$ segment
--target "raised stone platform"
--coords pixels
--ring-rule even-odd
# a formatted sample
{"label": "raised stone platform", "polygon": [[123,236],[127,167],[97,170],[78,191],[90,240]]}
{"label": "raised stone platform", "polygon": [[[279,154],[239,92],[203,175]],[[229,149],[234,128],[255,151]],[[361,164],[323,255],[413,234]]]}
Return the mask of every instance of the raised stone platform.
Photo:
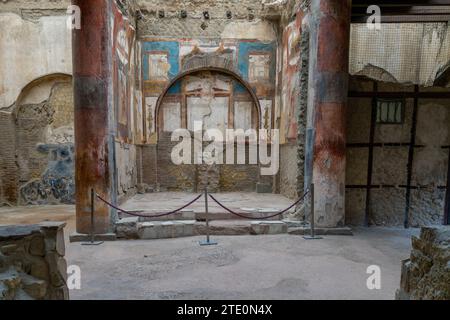
{"label": "raised stone platform", "polygon": [[[154,221],[140,222],[138,218],[122,218],[116,225],[116,233],[118,238],[123,239],[157,239],[174,238],[201,235],[207,235],[206,223],[193,220]],[[242,220],[222,220],[210,221],[209,226],[209,233],[212,235],[252,235],[275,234],[287,233],[288,229],[287,225],[280,221],[254,221]]]}
{"label": "raised stone platform", "polygon": [[[289,207],[294,201],[278,194],[262,194],[251,192],[231,192],[229,193],[221,193],[216,195],[218,200],[231,209],[249,216],[260,217],[268,216]],[[144,215],[155,215],[176,209],[191,201],[197,194],[182,192],[157,192],[159,193],[138,194],[119,206],[123,209]],[[168,216],[152,218],[146,217],[140,217],[138,221],[159,221],[190,220],[205,221],[205,205],[203,197],[190,206],[179,212]],[[239,220],[241,218],[228,212],[219,206],[210,199],[208,199],[208,209],[210,216],[210,220]],[[281,217],[274,217],[268,220],[279,220]],[[130,216],[122,213],[123,218]]]}
{"label": "raised stone platform", "polygon": [[[89,234],[82,234],[74,232],[69,237],[69,241],[72,242],[87,242],[91,241],[91,235]],[[114,233],[109,233],[105,234],[98,234],[94,235],[94,241],[115,241],[116,239],[116,234]]]}
{"label": "raised stone platform", "polygon": [[[315,234],[318,235],[341,235],[352,236],[353,234],[352,229],[349,227],[338,227],[336,228],[315,228]],[[307,226],[302,226],[304,227],[299,227],[289,228],[289,232],[288,233],[292,235],[310,235],[311,233],[311,229]]]}
{"label": "raised stone platform", "polygon": [[69,291],[67,285],[67,263],[64,257],[66,252],[65,247],[63,230],[66,224],[62,222],[46,222],[32,225],[14,225],[0,226],[0,300],[65,300],[69,298]]}
{"label": "raised stone platform", "polygon": [[139,239],[158,239],[173,238],[186,237],[195,235],[195,220],[183,220],[181,221],[165,221],[143,222],[137,224],[137,234]]}
{"label": "raised stone platform", "polygon": [[396,293],[396,299],[401,300],[450,300],[450,226],[438,226],[422,227],[419,237],[412,236],[412,248],[410,258],[402,261],[400,288]]}

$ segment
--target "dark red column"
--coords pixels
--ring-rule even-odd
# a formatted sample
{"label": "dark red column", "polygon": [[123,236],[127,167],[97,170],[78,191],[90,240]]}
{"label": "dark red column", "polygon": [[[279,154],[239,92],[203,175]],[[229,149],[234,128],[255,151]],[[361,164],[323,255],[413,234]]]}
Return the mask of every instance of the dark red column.
{"label": "dark red column", "polygon": [[313,180],[315,185],[315,218],[318,227],[337,227],[345,225],[345,177],[346,159],[345,114],[347,102],[348,88],[349,41],[350,35],[351,0],[311,0],[310,31],[310,53],[309,109],[310,127],[315,129],[315,136],[312,140],[314,145],[309,148],[313,158],[312,169]]}
{"label": "dark red column", "polygon": [[[90,209],[91,201],[91,188],[107,199],[111,199],[112,191],[112,174],[111,165],[113,160],[111,143],[109,137],[110,112],[109,101],[109,94],[111,74],[111,36],[108,24],[109,10],[108,0],[73,0],[71,4],[79,6],[81,10],[81,30],[74,29],[72,35],[74,96],[75,112],[75,137],[76,159],[75,177],[76,185],[76,232],[85,234],[91,231]],[[109,209],[96,200],[96,208],[94,217],[95,233],[102,234],[111,232],[111,222]]]}

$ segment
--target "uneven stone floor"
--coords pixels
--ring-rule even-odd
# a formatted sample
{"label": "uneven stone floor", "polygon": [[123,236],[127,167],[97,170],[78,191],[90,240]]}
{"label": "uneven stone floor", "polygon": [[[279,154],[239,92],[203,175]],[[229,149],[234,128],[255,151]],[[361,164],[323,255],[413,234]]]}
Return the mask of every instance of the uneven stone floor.
{"label": "uneven stone floor", "polygon": [[[226,206],[234,210],[241,211],[250,209],[262,209],[276,211],[282,210],[290,206],[294,201],[287,198],[279,194],[267,194],[247,192],[229,192],[227,193],[213,194],[221,202]],[[138,194],[124,203],[121,207],[126,210],[142,210],[148,212],[166,212],[180,207],[194,199],[197,194],[182,192],[161,192],[157,193]],[[205,203],[203,197],[187,208],[197,212],[204,212]],[[223,212],[225,211],[221,208],[209,198],[208,201],[209,212],[213,213],[218,212]]]}
{"label": "uneven stone floor", "polygon": [[[218,246],[202,247],[197,244],[204,237],[195,237],[160,240],[136,240],[108,242],[98,246],[84,246],[66,241],[67,250],[66,257],[69,265],[79,265],[82,273],[81,290],[71,290],[71,299],[393,299],[400,282],[401,261],[410,255],[410,235],[419,233],[419,229],[385,228],[354,228],[354,236],[327,236],[322,240],[304,240],[301,236],[287,235],[237,236],[213,236],[219,242]],[[66,238],[74,229],[74,206],[41,206],[40,207],[0,208],[0,224],[34,223],[46,220],[68,221],[65,231]],[[373,263],[381,267],[382,290],[368,290],[366,286],[366,268]]]}
{"label": "uneven stone floor", "polygon": [[[202,237],[183,238],[162,240],[115,241],[98,246],[82,246],[76,243],[69,244],[67,254],[68,263],[79,265],[82,271],[82,289],[71,291],[71,299],[343,299],[393,299],[400,282],[401,260],[409,256],[411,233],[418,233],[417,229],[370,228],[356,230],[355,236],[328,236],[321,240],[305,240],[299,236],[286,235],[262,236],[215,236],[214,240],[220,242],[218,246],[202,247],[197,244]],[[373,264],[381,266],[382,290],[368,290],[366,284],[367,277],[366,268]]]}

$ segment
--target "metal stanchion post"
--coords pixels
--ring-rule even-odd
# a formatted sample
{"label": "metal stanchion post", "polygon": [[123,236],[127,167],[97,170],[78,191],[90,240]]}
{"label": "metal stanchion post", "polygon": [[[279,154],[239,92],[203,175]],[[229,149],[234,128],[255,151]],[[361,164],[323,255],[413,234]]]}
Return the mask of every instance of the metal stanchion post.
{"label": "metal stanchion post", "polygon": [[213,245],[217,245],[218,243],[210,240],[209,218],[208,199],[208,194],[207,187],[205,187],[204,194],[205,202],[206,228],[206,241],[201,241],[198,243],[202,246]]}
{"label": "metal stanchion post", "polygon": [[307,240],[320,239],[322,239],[322,237],[316,236],[315,233],[315,224],[314,209],[315,211],[314,202],[314,196],[315,192],[314,188],[314,184],[312,183],[310,186],[311,211],[310,216],[310,236],[304,236],[303,238]]}
{"label": "metal stanchion post", "polygon": [[95,204],[95,193],[94,189],[91,189],[91,217],[90,215],[91,221],[91,227],[90,242],[83,242],[82,245],[99,245],[103,243],[103,241],[95,241],[95,224],[94,220]]}

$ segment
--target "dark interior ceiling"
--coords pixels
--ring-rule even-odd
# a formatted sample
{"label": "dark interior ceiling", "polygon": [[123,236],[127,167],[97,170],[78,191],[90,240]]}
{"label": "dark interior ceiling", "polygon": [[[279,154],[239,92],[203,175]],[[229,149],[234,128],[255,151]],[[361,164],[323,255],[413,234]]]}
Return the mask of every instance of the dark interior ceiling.
{"label": "dark interior ceiling", "polygon": [[381,10],[381,23],[388,23],[411,22],[450,22],[450,0],[393,0],[389,1],[383,0],[352,0],[352,22],[357,23],[365,23],[372,13],[367,14],[367,8],[372,5],[378,5]]}

